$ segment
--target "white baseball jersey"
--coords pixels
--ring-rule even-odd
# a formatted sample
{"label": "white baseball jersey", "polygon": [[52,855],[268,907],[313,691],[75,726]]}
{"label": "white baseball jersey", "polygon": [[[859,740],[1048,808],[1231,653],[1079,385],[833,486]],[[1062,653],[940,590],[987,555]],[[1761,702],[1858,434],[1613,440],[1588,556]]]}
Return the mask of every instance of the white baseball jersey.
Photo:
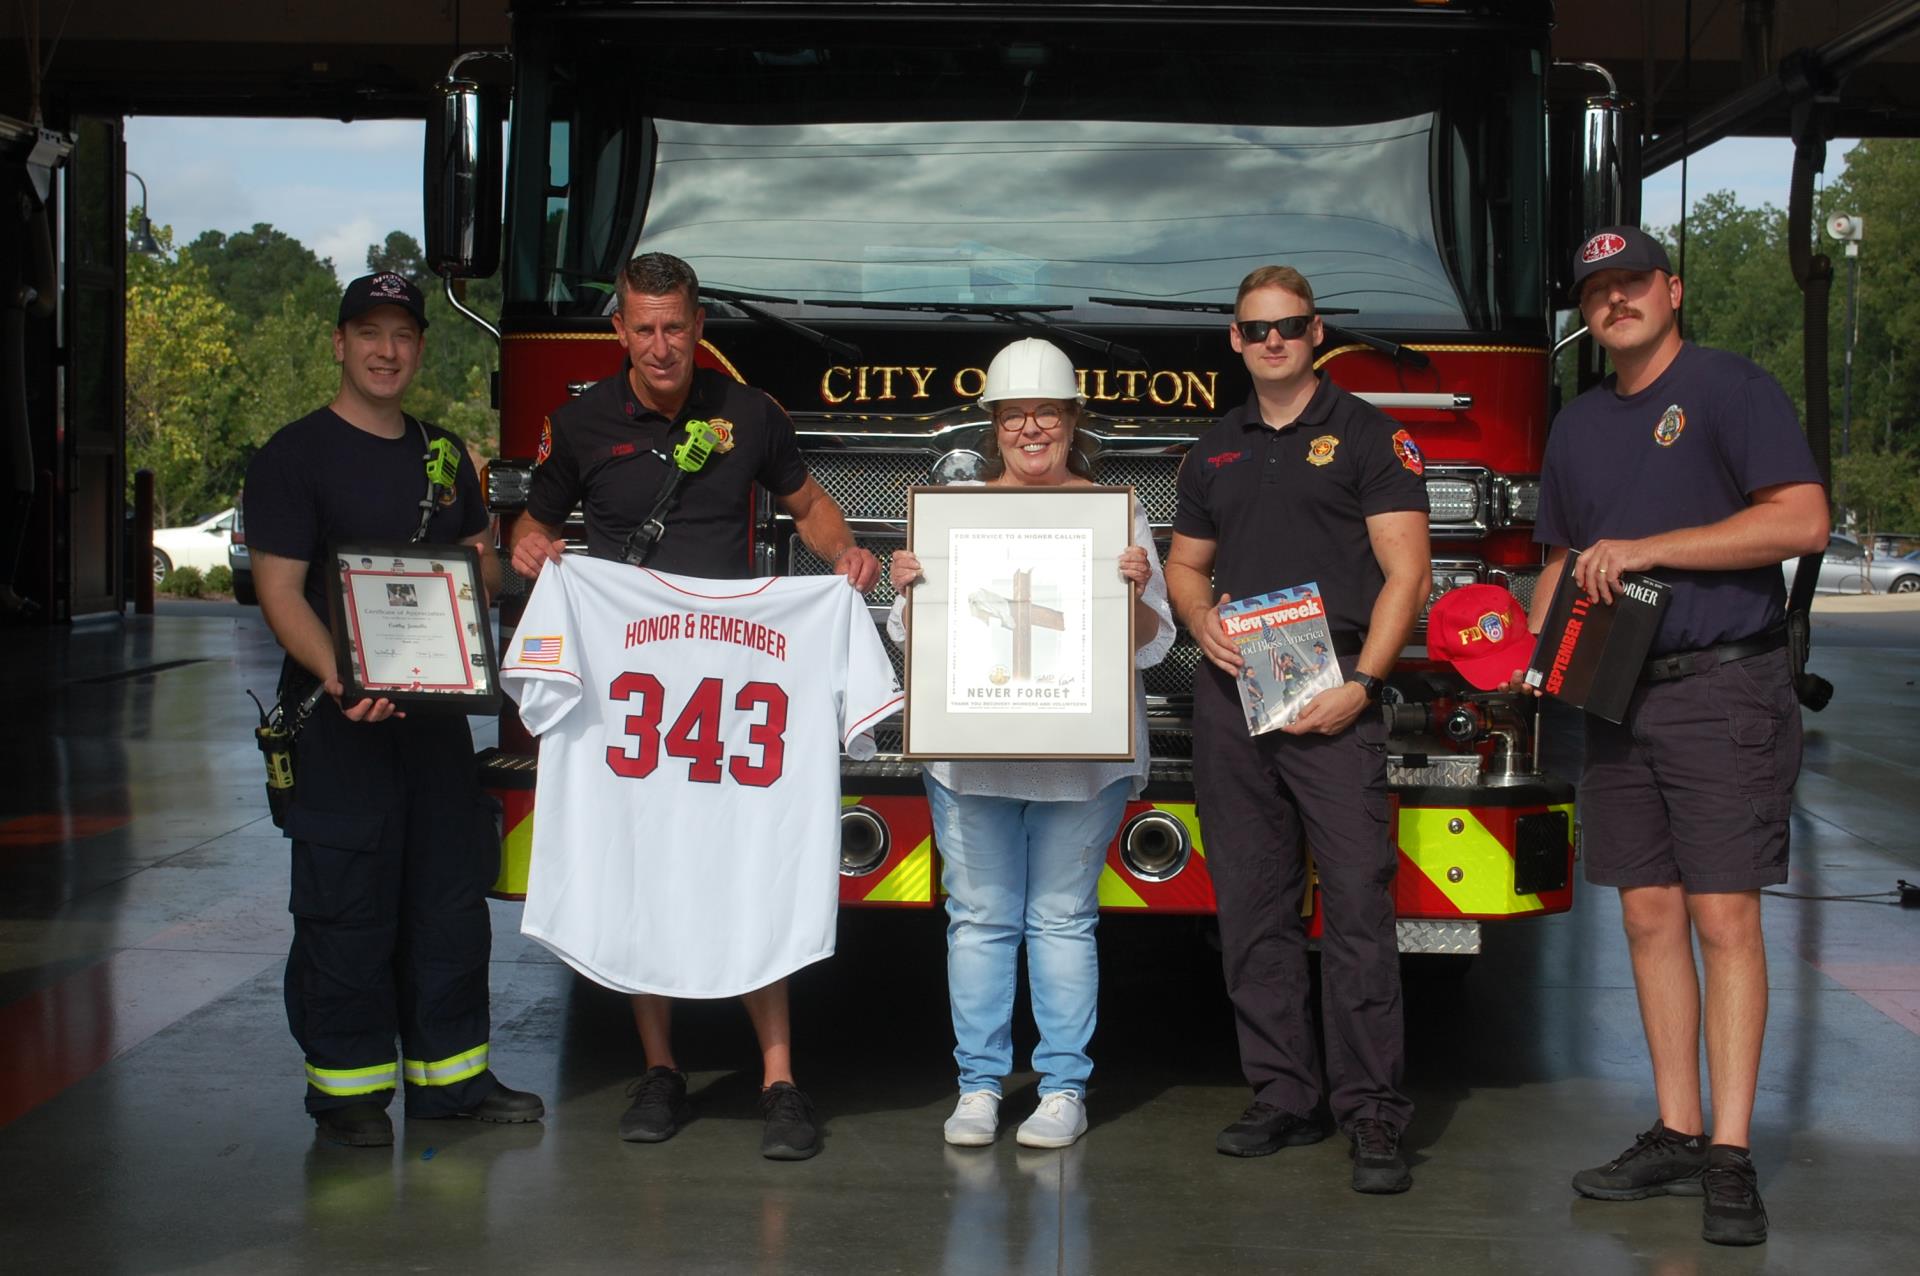
{"label": "white baseball jersey", "polygon": [[540,743],[531,865],[522,929],[593,980],[616,990],[696,998],[728,997],[757,989],[833,953],[838,898],[840,753],[872,756],[871,728],[902,704],[893,669],[861,597],[840,576],[713,580],[675,576],[596,559],[570,557],[545,566],[502,664],[502,683]]}

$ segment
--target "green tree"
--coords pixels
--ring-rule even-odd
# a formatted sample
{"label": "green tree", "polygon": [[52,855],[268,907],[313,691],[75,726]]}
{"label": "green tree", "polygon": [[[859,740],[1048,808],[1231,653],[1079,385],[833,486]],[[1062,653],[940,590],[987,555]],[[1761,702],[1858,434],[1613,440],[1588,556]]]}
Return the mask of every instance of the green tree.
{"label": "green tree", "polygon": [[[1859,255],[1858,338],[1854,360],[1852,435],[1854,451],[1909,449],[1920,444],[1920,295],[1913,286],[1920,273],[1920,139],[1867,139],[1847,154],[1845,172],[1826,190],[1821,215],[1843,212],[1863,216],[1866,236]],[[1836,264],[1834,340],[1836,361],[1846,345],[1845,309],[1847,266],[1841,246],[1823,238],[1822,249],[1832,255]],[[1836,439],[1838,435],[1842,383],[1836,370],[1834,393]]]}
{"label": "green tree", "polygon": [[1856,451],[1844,458],[1834,458],[1835,489],[1842,494],[1860,539],[1870,544],[1874,533],[1920,529],[1920,458],[1910,453]]}
{"label": "green tree", "polygon": [[[126,307],[126,393],[128,470],[151,469],[156,477],[156,517],[160,526],[176,525],[188,514],[206,514],[228,503],[237,485],[234,443],[227,433],[225,407],[230,399],[234,355],[231,312],[214,294],[206,270],[189,259],[130,255]],[[171,245],[171,227],[155,230],[164,249]]]}
{"label": "green tree", "polygon": [[329,314],[337,302],[338,286],[330,260],[320,258],[297,240],[267,223],[258,223],[250,230],[230,235],[207,229],[182,250],[181,256],[205,268],[213,293],[228,306],[241,326],[254,324],[279,308],[284,297],[295,296],[301,307]]}
{"label": "green tree", "polygon": [[415,281],[424,289],[427,285],[427,272],[423,251],[419,243],[403,231],[390,231],[382,244],[369,245],[366,257],[368,269],[372,272],[393,271]]}
{"label": "green tree", "polygon": [[[422,368],[407,399],[410,410],[460,435],[483,458],[498,452],[498,413],[491,405],[491,380],[500,360],[497,342],[447,301],[443,284],[425,271],[423,249],[411,236],[397,230],[390,232],[382,243],[368,245],[367,266],[372,271],[393,270],[414,280],[426,295],[429,327]],[[454,282],[465,306],[493,322],[498,318],[502,302],[501,284],[495,279]]]}

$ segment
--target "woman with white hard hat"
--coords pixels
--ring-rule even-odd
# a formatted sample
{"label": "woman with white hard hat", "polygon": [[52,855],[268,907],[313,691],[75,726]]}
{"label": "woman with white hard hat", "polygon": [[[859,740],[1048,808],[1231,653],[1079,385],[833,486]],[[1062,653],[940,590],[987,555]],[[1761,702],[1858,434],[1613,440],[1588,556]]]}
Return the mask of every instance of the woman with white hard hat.
{"label": "woman with white hard hat", "polygon": [[[1085,1092],[1092,1065],[1086,1050],[1095,1024],[1097,885],[1125,804],[1144,789],[1148,768],[1147,722],[1140,670],[1159,662],[1173,643],[1174,626],[1149,523],[1136,501],[1132,539],[1113,568],[1132,585],[1135,607],[1134,755],[1126,762],[1030,761],[935,762],[925,767],[925,780],[947,895],[949,988],[961,1095],[943,1131],[950,1145],[988,1146],[997,1134],[1002,1079],[1013,1070],[1011,1031],[1019,945],[1027,944],[1030,992],[1039,1038],[1032,1065],[1040,1075],[1038,1109],[1018,1128],[1017,1140],[1028,1147],[1065,1147],[1086,1131]],[[1089,485],[1089,464],[1078,443],[1083,403],[1070,359],[1045,339],[1027,338],[1003,348],[988,367],[981,405],[993,418],[996,447],[989,449],[985,473],[988,486],[1061,487]],[[897,595],[888,633],[904,642],[904,594],[923,578],[916,556],[903,549],[892,554],[889,573]]]}

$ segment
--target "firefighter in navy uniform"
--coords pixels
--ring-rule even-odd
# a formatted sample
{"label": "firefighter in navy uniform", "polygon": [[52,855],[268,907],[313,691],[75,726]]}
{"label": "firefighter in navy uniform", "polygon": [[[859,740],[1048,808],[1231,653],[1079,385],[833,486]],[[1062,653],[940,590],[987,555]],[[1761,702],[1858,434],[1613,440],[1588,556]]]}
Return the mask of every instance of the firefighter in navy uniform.
{"label": "firefighter in navy uniform", "polygon": [[[1538,633],[1573,549],[1573,584],[1609,604],[1624,572],[1652,572],[1673,590],[1622,726],[1588,715],[1578,796],[1587,880],[1618,889],[1655,1084],[1659,1118],[1618,1157],[1573,1175],[1573,1189],[1594,1200],[1633,1200],[1662,1195],[1703,1197],[1702,1237],[1720,1245],[1764,1243],[1769,1226],[1749,1148],[1768,996],[1760,891],[1788,880],[1790,800],[1802,757],[1801,721],[1787,645],[1781,560],[1823,550],[1829,535],[1828,499],[1792,402],[1771,375],[1739,355],[1687,343],[1678,329],[1684,289],[1660,244],[1635,226],[1603,228],[1585,242],[1574,266],[1574,301],[1615,371],[1557,415],[1546,450],[1535,539],[1549,547],[1529,624]],[[1700,1099],[1701,1036],[1709,1066],[1711,1128]]]}
{"label": "firefighter in navy uniform", "polygon": [[332,403],[280,429],[252,460],[245,483],[245,514],[260,606],[286,656],[280,690],[291,721],[316,686],[324,689],[294,741],[295,794],[285,819],[292,846],[291,909],[296,927],[284,980],[289,1024],[306,1057],[306,1106],[323,1138],[355,1146],[388,1146],[394,1141],[386,1106],[404,1081],[406,1116],[525,1123],[545,1115],[539,1097],[504,1087],[489,1069],[489,920],[485,894],[497,871],[498,841],[491,804],[477,784],[470,731],[459,713],[428,710],[401,713],[385,698],[344,704],[327,623],[328,545],[344,541],[459,543],[480,546],[484,584],[493,590],[500,574],[479,483],[458,438],[402,413],[401,398],[419,368],[426,324],[423,296],[408,280],[389,272],[358,278],[345,289],[333,343],[343,376]]}
{"label": "firefighter in navy uniform", "polygon": [[[1182,466],[1167,578],[1175,609],[1207,658],[1194,677],[1194,780],[1216,893],[1226,979],[1253,1104],[1215,1140],[1224,1155],[1258,1156],[1324,1139],[1323,1101],[1352,1143],[1352,1187],[1364,1193],[1394,1193],[1412,1185],[1401,1139],[1413,1109],[1402,1087],[1404,1051],[1393,885],[1398,856],[1390,828],[1380,684],[1399,656],[1431,587],[1426,496],[1419,452],[1391,419],[1314,372],[1313,353],[1323,334],[1308,280],[1290,268],[1267,265],[1242,280],[1229,338],[1254,379],[1251,397],[1193,444]],[[1280,731],[1250,736],[1233,682],[1243,660],[1221,630],[1218,604],[1317,581],[1345,682],[1308,698],[1296,723]],[[1305,850],[1309,842],[1321,886],[1325,1081],[1309,1011],[1305,924],[1299,908],[1308,888]]]}

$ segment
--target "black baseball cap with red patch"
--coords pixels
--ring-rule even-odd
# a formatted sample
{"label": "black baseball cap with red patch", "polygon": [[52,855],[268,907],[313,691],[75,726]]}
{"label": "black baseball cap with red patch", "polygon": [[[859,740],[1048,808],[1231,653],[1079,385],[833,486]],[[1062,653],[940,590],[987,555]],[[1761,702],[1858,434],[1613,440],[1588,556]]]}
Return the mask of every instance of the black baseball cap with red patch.
{"label": "black baseball cap with red patch", "polygon": [[348,284],[341,299],[336,326],[343,327],[352,320],[380,306],[395,305],[410,313],[423,332],[427,327],[424,295],[411,281],[394,272],[388,271],[359,277]]}
{"label": "black baseball cap with red patch", "polygon": [[1615,226],[1602,229],[1585,241],[1577,253],[1572,279],[1571,292],[1576,301],[1580,298],[1585,279],[1602,270],[1618,269],[1636,272],[1659,270],[1672,276],[1673,272],[1666,249],[1655,239],[1635,226]]}

